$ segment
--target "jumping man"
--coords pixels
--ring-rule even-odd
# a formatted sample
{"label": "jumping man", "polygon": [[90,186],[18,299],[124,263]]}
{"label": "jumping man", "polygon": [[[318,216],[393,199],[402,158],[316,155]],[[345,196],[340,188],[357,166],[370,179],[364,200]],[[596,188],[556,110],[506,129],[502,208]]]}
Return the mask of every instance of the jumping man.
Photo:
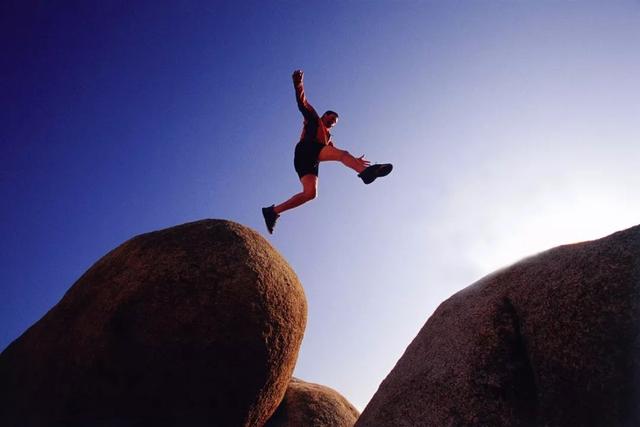
{"label": "jumping man", "polygon": [[338,114],[332,110],[327,111],[320,117],[312,106],[308,103],[304,91],[302,70],[296,70],[292,75],[298,107],[304,118],[304,125],[300,140],[295,147],[294,166],[302,184],[303,190],[278,206],[273,205],[262,209],[263,214],[268,231],[272,234],[276,221],[282,212],[296,207],[315,198],[317,193],[319,162],[328,161],[339,161],[348,167],[356,171],[365,184],[369,184],[377,178],[388,175],[392,169],[392,164],[378,164],[372,165],[363,156],[356,158],[347,151],[338,149],[334,146],[329,130],[338,123]]}

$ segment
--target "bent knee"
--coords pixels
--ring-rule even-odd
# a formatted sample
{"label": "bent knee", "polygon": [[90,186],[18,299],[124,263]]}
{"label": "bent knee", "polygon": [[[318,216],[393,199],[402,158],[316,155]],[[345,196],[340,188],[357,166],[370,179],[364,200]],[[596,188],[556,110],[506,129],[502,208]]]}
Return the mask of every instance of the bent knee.
{"label": "bent knee", "polygon": [[309,201],[315,199],[317,196],[317,189],[310,189],[304,191],[303,194],[306,200]]}

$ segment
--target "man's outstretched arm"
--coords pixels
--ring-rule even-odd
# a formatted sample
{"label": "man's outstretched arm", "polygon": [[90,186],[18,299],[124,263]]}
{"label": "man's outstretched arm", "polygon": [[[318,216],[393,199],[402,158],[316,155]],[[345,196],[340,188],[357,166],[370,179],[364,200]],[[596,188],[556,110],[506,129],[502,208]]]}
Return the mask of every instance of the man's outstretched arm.
{"label": "man's outstretched arm", "polygon": [[297,104],[299,109],[307,121],[310,121],[319,117],[317,113],[313,107],[309,104],[306,98],[304,90],[303,77],[304,74],[302,70],[297,70],[293,72],[292,78],[295,90]]}

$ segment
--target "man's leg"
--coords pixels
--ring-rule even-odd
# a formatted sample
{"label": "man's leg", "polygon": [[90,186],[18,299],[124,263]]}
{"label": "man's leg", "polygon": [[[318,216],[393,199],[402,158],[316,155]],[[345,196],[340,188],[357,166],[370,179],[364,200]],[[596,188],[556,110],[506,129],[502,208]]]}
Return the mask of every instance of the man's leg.
{"label": "man's leg", "polygon": [[318,159],[320,161],[339,161],[348,167],[359,173],[363,172],[368,167],[370,163],[362,157],[356,158],[349,153],[348,151],[339,149],[328,145],[321,149]]}
{"label": "man's leg", "polygon": [[274,207],[274,211],[278,215],[287,210],[292,209],[314,199],[317,195],[318,177],[312,174],[307,174],[300,178],[303,187],[303,191],[293,196],[289,199],[281,204]]}
{"label": "man's leg", "polygon": [[370,165],[370,162],[362,157],[356,158],[345,150],[341,150],[331,146],[324,146],[320,152],[318,159],[321,161],[340,161],[346,166],[356,171],[365,184],[369,184],[375,180],[376,178],[385,176],[389,174],[393,167],[391,164],[380,164]]}

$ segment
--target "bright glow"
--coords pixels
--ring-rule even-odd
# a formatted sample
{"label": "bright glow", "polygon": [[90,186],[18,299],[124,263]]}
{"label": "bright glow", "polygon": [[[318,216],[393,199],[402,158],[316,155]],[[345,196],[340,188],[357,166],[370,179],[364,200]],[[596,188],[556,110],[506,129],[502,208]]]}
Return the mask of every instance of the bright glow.
{"label": "bright glow", "polygon": [[440,252],[443,264],[454,257],[471,266],[480,276],[514,263],[521,259],[560,245],[601,238],[614,232],[636,225],[640,211],[640,203],[621,190],[616,190],[613,177],[608,184],[602,180],[581,178],[572,181],[557,182],[552,190],[548,184],[532,190],[521,190],[526,186],[513,183],[509,190],[500,194],[483,194],[482,187],[487,183],[467,183],[467,188],[451,197],[443,209],[442,226],[430,233],[431,246],[443,248]]}
{"label": "bright glow", "polygon": [[[621,200],[606,194],[578,194],[569,200],[548,201],[544,204],[536,207],[535,212],[516,216],[508,227],[504,227],[504,221],[494,221],[488,225],[488,232],[483,234],[482,238],[473,242],[468,254],[470,260],[480,271],[489,272],[513,263],[519,260],[556,246],[600,238],[619,230],[633,226],[638,218],[633,216],[640,210],[640,204],[631,210],[626,202],[621,204]],[[507,211],[518,212],[518,208]]]}

